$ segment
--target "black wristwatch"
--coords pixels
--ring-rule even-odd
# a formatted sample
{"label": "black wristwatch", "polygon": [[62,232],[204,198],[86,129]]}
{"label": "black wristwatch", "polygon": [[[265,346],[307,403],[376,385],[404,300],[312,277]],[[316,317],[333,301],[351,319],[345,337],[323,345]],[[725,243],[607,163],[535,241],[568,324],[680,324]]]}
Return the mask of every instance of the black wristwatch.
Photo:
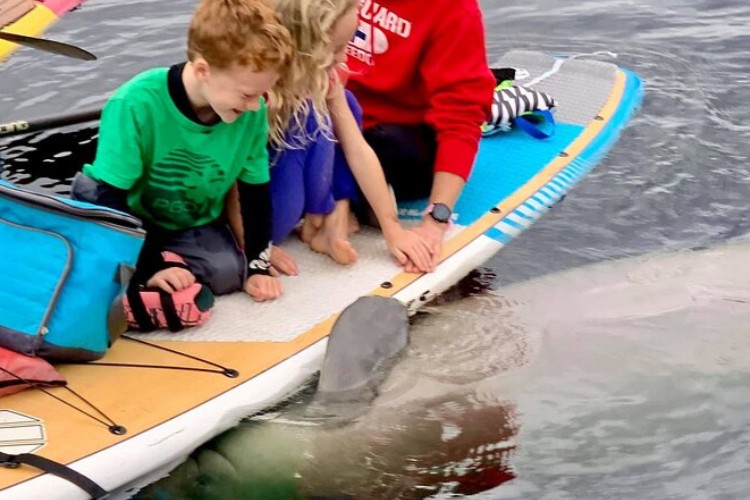
{"label": "black wristwatch", "polygon": [[446,224],[450,222],[452,211],[446,204],[442,203],[433,203],[428,208],[428,214],[437,222]]}

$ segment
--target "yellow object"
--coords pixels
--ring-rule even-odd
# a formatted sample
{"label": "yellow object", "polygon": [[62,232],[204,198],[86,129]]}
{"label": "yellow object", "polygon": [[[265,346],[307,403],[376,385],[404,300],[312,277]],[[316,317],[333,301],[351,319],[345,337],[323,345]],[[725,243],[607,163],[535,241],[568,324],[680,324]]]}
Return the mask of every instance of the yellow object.
{"label": "yellow object", "polygon": [[[37,37],[43,34],[58,18],[53,11],[41,4],[36,4],[34,8],[15,22],[10,24],[2,29],[1,31],[23,35]],[[7,58],[19,47],[18,45],[7,41],[0,40],[0,63]]]}

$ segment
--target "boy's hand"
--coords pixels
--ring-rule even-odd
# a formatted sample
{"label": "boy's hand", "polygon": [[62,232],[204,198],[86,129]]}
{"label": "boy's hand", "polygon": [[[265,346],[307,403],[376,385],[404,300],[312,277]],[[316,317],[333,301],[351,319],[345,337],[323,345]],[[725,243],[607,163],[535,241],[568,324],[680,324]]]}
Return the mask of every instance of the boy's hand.
{"label": "boy's hand", "polygon": [[185,289],[192,285],[196,280],[194,275],[188,270],[181,267],[170,267],[161,270],[154,274],[145,284],[149,287],[157,287],[169,293],[177,292]]}
{"label": "boy's hand", "polygon": [[275,299],[281,296],[283,291],[281,283],[279,279],[275,277],[260,274],[256,274],[248,278],[245,284],[244,291],[255,300],[260,302]]}

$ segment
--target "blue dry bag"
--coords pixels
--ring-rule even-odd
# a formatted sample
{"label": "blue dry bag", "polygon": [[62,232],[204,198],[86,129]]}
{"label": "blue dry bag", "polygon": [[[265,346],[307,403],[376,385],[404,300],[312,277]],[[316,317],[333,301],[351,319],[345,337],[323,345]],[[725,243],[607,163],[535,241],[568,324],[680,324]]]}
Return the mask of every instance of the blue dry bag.
{"label": "blue dry bag", "polygon": [[28,355],[67,361],[87,361],[102,358],[110,343],[110,337],[118,334],[123,312],[118,297],[126,285],[126,270],[134,267],[144,240],[145,233],[138,219],[118,211],[50,194],[37,192],[0,180],[0,345]]}

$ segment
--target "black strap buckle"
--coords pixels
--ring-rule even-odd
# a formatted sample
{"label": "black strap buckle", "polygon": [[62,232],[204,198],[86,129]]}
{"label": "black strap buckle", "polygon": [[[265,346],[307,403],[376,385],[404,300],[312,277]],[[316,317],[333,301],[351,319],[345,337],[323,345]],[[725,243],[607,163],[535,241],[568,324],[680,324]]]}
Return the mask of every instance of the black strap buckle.
{"label": "black strap buckle", "polygon": [[19,458],[15,455],[3,455],[0,459],[0,466],[7,469],[15,469],[20,467],[21,463],[16,459]]}

